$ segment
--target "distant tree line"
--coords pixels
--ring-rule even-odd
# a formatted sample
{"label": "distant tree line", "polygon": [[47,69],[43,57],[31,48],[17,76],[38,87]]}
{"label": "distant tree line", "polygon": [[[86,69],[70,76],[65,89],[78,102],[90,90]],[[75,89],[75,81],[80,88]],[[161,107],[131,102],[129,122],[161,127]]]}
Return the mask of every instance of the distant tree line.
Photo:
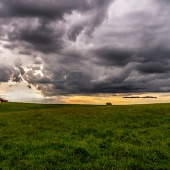
{"label": "distant tree line", "polygon": [[136,96],[125,96],[122,98],[156,98],[158,97],[150,96],[146,96],[142,97]]}

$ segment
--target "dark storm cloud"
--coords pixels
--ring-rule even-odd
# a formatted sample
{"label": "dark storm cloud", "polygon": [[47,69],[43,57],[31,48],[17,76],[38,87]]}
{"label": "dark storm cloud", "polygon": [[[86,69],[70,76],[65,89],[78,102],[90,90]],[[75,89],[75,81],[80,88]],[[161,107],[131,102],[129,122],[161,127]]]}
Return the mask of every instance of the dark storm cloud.
{"label": "dark storm cloud", "polygon": [[119,83],[115,85],[116,84],[111,84],[113,85],[109,84],[105,83],[105,84],[96,85],[93,89],[93,93],[121,93],[136,92],[142,92],[142,87],[139,87],[136,85],[128,83]]}
{"label": "dark storm cloud", "polygon": [[18,67],[18,71],[19,70],[21,75],[24,75],[25,72],[23,66],[22,68],[23,63],[22,63],[20,58],[18,58],[14,61],[14,65],[17,69]]}
{"label": "dark storm cloud", "polygon": [[73,41],[75,41],[77,37],[81,32],[83,30],[84,24],[85,23],[81,23],[77,25],[73,25],[69,31],[68,34],[69,39]]}
{"label": "dark storm cloud", "polygon": [[4,65],[2,66],[1,64],[0,71],[0,82],[8,82],[10,79],[13,73],[13,68],[9,66]]}
{"label": "dark storm cloud", "polygon": [[45,53],[52,52],[54,52],[62,48],[62,41],[59,39],[61,34],[55,34],[54,31],[47,26],[45,25],[41,25],[41,26],[35,29],[35,30],[30,29],[22,30],[20,33],[20,39],[29,43],[36,49]]}
{"label": "dark storm cloud", "polygon": [[[12,79],[18,82],[21,80],[20,75],[31,85],[33,85],[46,96],[52,96],[60,94],[79,94],[112,93],[145,92],[166,92],[170,90],[168,87],[170,82],[169,76],[170,60],[170,38],[169,30],[170,26],[169,22],[170,8],[168,1],[164,0],[162,1],[156,0],[154,4],[152,0],[144,1],[146,2],[135,6],[135,1],[129,0],[129,4],[125,7],[120,5],[128,2],[119,0],[115,1],[111,0],[51,0],[47,1],[43,0],[37,1],[30,0],[26,1],[22,0],[0,0],[0,37],[3,42],[2,47],[7,50],[17,51],[21,58],[14,61],[15,68],[5,65],[1,67],[0,78],[0,82],[4,81],[6,82]],[[30,61],[35,65],[30,66],[21,62],[22,57],[30,57]],[[121,2],[116,12],[110,8],[112,4]],[[148,7],[145,3],[152,4],[154,8]],[[24,65],[31,70],[24,71]],[[124,8],[128,12],[123,13]],[[37,63],[42,67],[35,66]]]}
{"label": "dark storm cloud", "polygon": [[4,44],[3,47],[8,49],[12,50],[18,47],[16,44]]}
{"label": "dark storm cloud", "polygon": [[60,69],[57,73],[56,71],[54,75],[53,73],[51,84],[44,86],[43,84],[45,83],[38,84],[37,89],[39,90],[41,89],[44,95],[53,96],[60,94],[59,95],[77,94],[87,93],[91,92],[91,88],[90,87],[91,85],[90,80],[91,82],[91,77],[88,75],[87,75],[84,73],[76,71],[72,71],[64,69]]}
{"label": "dark storm cloud", "polygon": [[[21,28],[18,26],[16,26],[16,28],[10,32],[8,32],[8,37],[9,41],[14,42],[16,41],[19,42],[18,46],[23,46],[25,45],[21,42],[25,42],[31,45],[29,46],[25,46],[24,48],[27,48],[21,51],[18,52],[21,54],[28,55],[32,54],[32,51],[35,50],[42,51],[40,52],[47,53],[55,52],[58,50],[62,48],[62,40],[60,39],[62,35],[63,35],[62,30],[55,30],[55,33],[53,29],[54,28],[51,28],[48,22],[40,22],[40,25],[34,28],[35,27],[28,27]],[[10,48],[9,44],[8,46],[4,46],[7,48]],[[29,47],[29,50],[28,48]]]}
{"label": "dark storm cloud", "polygon": [[23,50],[18,52],[18,53],[22,55],[30,55],[31,57],[32,53],[30,50]]}
{"label": "dark storm cloud", "polygon": [[29,1],[17,0],[2,0],[1,2],[1,6],[0,17],[23,17],[21,18],[28,17],[40,17],[48,19],[63,19],[65,13],[66,14],[70,14],[75,10],[76,10],[83,13],[91,10],[95,8],[97,8],[108,5],[111,1],[112,0],[104,0],[106,1],[99,0],[91,1],[81,0],[83,1],[75,0],[69,0],[65,1],[59,0],[51,0],[47,1],[43,0],[37,1],[27,0]]}
{"label": "dark storm cloud", "polygon": [[[18,0],[19,1],[14,0],[8,1],[2,0],[0,7],[0,18],[2,19],[7,17],[9,19],[2,22],[5,22],[9,20],[9,24],[14,28],[7,30],[0,31],[7,34],[9,45],[4,45],[4,47],[9,49],[13,49],[17,47],[24,47],[25,43],[31,44],[29,53],[28,49],[18,52],[21,54],[30,55],[32,50],[36,50],[40,51],[44,53],[59,52],[64,47],[63,40],[63,36],[68,32],[68,36],[70,40],[75,41],[78,35],[84,30],[87,35],[91,35],[95,28],[103,22],[107,15],[107,10],[112,0],[100,1],[102,0],[88,1],[85,0],[81,1],[77,0],[71,1],[72,0],[63,1],[51,0],[47,2],[43,0],[39,1],[35,1],[29,0],[28,1]],[[50,24],[57,24],[56,20],[60,20],[64,23],[66,22],[64,16],[69,14],[71,15],[73,11],[77,11],[79,13],[83,16],[87,16],[79,22],[75,23],[69,27],[69,29],[67,32],[63,27],[64,25],[60,28],[55,27]],[[39,21],[38,25],[35,26],[35,22]]]}
{"label": "dark storm cloud", "polygon": [[170,70],[169,66],[164,66],[163,64],[159,63],[155,63],[151,62],[151,63],[140,64],[137,69],[139,72],[148,74],[159,73],[166,73],[170,71]]}
{"label": "dark storm cloud", "polygon": [[26,73],[28,74],[24,74],[23,77],[27,82],[34,85],[39,84],[51,84],[52,81],[47,77],[43,76],[42,76],[39,74],[35,74],[35,70],[30,70]]}
{"label": "dark storm cloud", "polygon": [[132,59],[134,52],[129,50],[121,49],[116,49],[109,47],[102,47],[92,50],[93,55],[97,56],[96,57],[96,59],[95,63],[99,65],[106,66],[124,66]]}
{"label": "dark storm cloud", "polygon": [[140,49],[138,53],[141,58],[142,56],[142,60],[144,63],[153,62],[159,62],[165,65],[169,64],[170,53],[170,49],[164,45],[160,44],[158,45],[157,45],[154,47],[150,47],[150,48],[146,46],[145,47],[145,48]]}
{"label": "dark storm cloud", "polygon": [[76,8],[76,7],[81,5],[81,2],[77,1],[73,1],[76,3],[73,3],[69,0],[68,0],[64,2],[60,1],[50,0],[48,2],[43,0],[38,1],[34,1],[28,0],[29,1],[17,0],[19,1],[13,0],[9,1],[4,0],[0,3],[2,3],[3,7],[0,13],[0,16],[3,17],[43,17],[49,19],[62,19],[64,14],[67,13],[72,13],[70,12]]}
{"label": "dark storm cloud", "polygon": [[18,67],[18,68],[20,71],[21,75],[24,75],[25,72],[23,67]]}
{"label": "dark storm cloud", "polygon": [[96,27],[97,27],[107,18],[108,10],[109,5],[115,0],[104,0],[106,1],[99,0],[95,0],[97,1],[92,1],[89,3],[89,7],[87,11],[85,9],[85,15],[88,15],[89,17],[85,19],[75,23],[76,24],[71,25],[71,27],[68,31],[68,36],[70,40],[75,41],[78,35],[84,30],[84,33],[89,36],[91,36]]}
{"label": "dark storm cloud", "polygon": [[4,65],[4,64],[2,65],[1,63],[0,68],[0,82],[8,82],[10,80],[17,82],[21,82],[22,80],[22,78],[20,76],[20,71],[16,69],[9,65]]}
{"label": "dark storm cloud", "polygon": [[62,93],[64,93],[63,92],[67,94],[68,93],[82,93],[87,91],[90,85],[90,79],[89,75],[87,75],[83,73],[77,71],[71,72],[67,70],[61,70],[52,78],[55,80],[54,89],[58,90],[59,89],[60,89]]}

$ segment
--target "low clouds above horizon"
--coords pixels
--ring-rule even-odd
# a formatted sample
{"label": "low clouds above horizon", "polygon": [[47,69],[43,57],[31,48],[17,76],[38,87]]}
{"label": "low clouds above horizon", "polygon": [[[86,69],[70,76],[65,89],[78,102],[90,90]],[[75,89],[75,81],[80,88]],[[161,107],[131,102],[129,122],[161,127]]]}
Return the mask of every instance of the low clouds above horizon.
{"label": "low clouds above horizon", "polygon": [[[3,82],[13,81],[18,83],[23,80],[28,82],[29,87],[34,86],[45,96],[50,96],[74,94],[120,93],[145,92],[170,92],[170,21],[170,3],[166,0],[144,0],[140,3],[135,0],[80,0],[42,0],[38,1],[32,0],[0,0],[0,42],[1,46],[0,53],[0,83]],[[7,58],[10,62],[4,62],[3,58]]]}

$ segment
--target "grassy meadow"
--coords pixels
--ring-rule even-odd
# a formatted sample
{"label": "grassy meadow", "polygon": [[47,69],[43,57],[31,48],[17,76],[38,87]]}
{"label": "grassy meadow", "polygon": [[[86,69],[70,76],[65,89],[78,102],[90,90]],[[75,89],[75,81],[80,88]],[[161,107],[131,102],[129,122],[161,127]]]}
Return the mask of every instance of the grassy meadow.
{"label": "grassy meadow", "polygon": [[51,170],[55,169],[60,170],[119,170],[170,170],[170,104],[131,105],[121,106],[105,106],[83,105],[56,105],[13,103],[0,103],[0,169],[5,170],[36,170]]}

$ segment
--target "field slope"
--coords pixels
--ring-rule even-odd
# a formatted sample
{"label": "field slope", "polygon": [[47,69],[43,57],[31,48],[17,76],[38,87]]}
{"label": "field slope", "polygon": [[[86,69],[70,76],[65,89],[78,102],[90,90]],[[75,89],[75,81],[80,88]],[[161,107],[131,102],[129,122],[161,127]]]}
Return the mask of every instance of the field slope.
{"label": "field slope", "polygon": [[82,105],[55,105],[35,104],[13,103],[0,103],[0,169],[5,170],[19,169],[38,170],[52,169],[73,170],[101,170],[99,169],[114,170],[140,170],[144,169],[149,170],[166,170],[170,169],[170,104],[133,105],[121,106],[104,106]]}

